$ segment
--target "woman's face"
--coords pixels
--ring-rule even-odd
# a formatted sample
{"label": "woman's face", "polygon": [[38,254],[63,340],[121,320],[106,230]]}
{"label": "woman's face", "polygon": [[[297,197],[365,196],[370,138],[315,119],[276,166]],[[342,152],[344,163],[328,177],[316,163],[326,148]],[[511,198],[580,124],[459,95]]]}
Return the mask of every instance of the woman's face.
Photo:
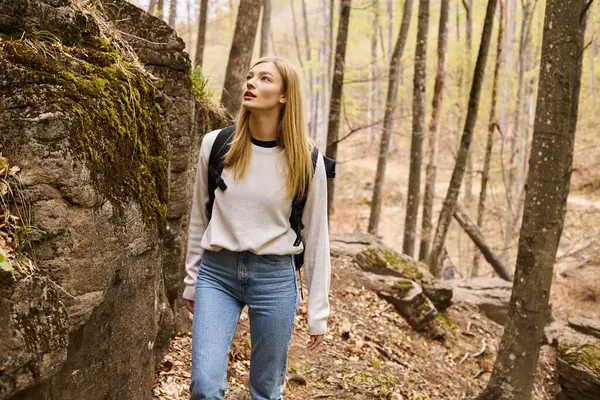
{"label": "woman's face", "polygon": [[248,73],[243,88],[243,99],[242,104],[248,111],[269,110],[274,109],[279,110],[286,101],[286,96],[282,93],[283,83],[283,79],[275,65],[271,62],[266,62],[254,66]]}

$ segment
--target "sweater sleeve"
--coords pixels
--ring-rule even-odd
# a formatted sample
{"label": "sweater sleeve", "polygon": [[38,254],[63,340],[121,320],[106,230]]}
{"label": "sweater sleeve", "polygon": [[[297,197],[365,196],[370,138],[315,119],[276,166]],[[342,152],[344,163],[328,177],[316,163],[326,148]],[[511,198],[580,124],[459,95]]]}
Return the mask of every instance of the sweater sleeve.
{"label": "sweater sleeve", "polygon": [[194,300],[195,292],[195,286],[198,274],[198,271],[204,250],[200,247],[201,241],[209,221],[206,212],[206,206],[209,200],[208,187],[208,165],[212,144],[218,132],[214,131],[204,136],[201,146],[198,159],[194,184],[193,197],[188,233],[186,260],[185,264],[186,274],[184,281],[185,286],[183,294],[184,299]]}
{"label": "sweater sleeve", "polygon": [[329,315],[329,296],[331,268],[327,210],[327,181],[323,157],[319,155],[312,182],[308,192],[302,220],[304,225],[303,234],[305,245],[304,263],[308,290],[308,317],[309,333],[313,335],[324,334],[327,330],[327,319]]}

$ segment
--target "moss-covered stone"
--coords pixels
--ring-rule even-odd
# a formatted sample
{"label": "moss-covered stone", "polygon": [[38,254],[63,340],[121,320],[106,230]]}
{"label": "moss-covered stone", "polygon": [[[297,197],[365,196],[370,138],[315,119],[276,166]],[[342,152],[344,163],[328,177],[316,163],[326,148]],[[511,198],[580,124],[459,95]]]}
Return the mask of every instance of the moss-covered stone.
{"label": "moss-covered stone", "polygon": [[133,199],[139,205],[145,222],[162,230],[166,227],[166,212],[168,196],[168,163],[167,140],[164,130],[159,101],[161,95],[146,73],[128,61],[103,38],[87,36],[77,47],[63,46],[52,41],[33,42],[7,38],[0,41],[0,56],[32,74],[44,77],[45,81],[57,87],[56,98],[52,99],[76,116],[78,122],[69,133],[73,151],[88,163],[97,191],[115,206],[117,217],[122,217],[126,205]]}
{"label": "moss-covered stone", "polygon": [[371,248],[363,251],[363,254],[372,265],[377,267],[388,268],[398,272],[403,276],[416,282],[420,283],[424,280],[424,275],[415,264],[402,256],[401,254],[386,248]]}
{"label": "moss-covered stone", "polygon": [[580,346],[575,346],[563,345],[559,346],[559,354],[562,359],[569,364],[575,366],[584,367],[598,377],[600,377],[600,348],[591,344],[587,344]]}

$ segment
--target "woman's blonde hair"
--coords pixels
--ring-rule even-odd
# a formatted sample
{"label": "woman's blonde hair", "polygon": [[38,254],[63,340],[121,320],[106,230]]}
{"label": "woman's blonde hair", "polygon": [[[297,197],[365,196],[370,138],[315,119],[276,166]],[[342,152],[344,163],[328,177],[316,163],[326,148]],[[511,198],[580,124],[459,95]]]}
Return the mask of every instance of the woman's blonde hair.
{"label": "woman's blonde hair", "polygon": [[[287,99],[281,110],[277,135],[277,144],[284,149],[288,164],[288,170],[286,182],[287,186],[287,197],[292,200],[296,195],[300,196],[304,194],[310,185],[313,174],[313,169],[311,157],[311,152],[314,145],[307,135],[305,126],[302,90],[298,72],[292,63],[284,58],[276,57],[263,57],[254,63],[253,68],[257,65],[270,62],[275,65],[282,77],[282,91]],[[239,113],[236,124],[236,129],[230,149],[225,157],[224,166],[232,168],[235,180],[245,176],[251,155],[251,134],[249,128],[249,121],[251,112],[242,106]]]}

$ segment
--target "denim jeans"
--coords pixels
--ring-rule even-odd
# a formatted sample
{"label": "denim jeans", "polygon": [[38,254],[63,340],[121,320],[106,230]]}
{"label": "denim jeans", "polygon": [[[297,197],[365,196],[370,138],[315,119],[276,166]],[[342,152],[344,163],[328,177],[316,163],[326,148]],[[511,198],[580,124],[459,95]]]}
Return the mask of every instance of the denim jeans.
{"label": "denim jeans", "polygon": [[282,400],[287,364],[288,350],[298,305],[298,293],[293,256],[266,255],[261,256],[248,252],[232,252],[224,249],[218,252],[205,251],[199,270],[196,286],[192,335],[192,369],[190,391],[192,400],[208,399],[212,400],[223,399],[227,384],[228,351],[243,307],[248,306],[251,340],[250,393],[253,400]]}

